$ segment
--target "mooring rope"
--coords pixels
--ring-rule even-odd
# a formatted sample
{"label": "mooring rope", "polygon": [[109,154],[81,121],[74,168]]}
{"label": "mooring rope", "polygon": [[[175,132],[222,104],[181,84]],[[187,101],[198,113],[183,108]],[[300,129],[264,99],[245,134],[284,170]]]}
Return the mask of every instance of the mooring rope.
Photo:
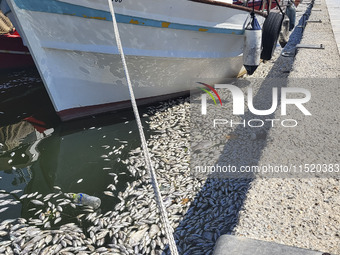
{"label": "mooring rope", "polygon": [[138,109],[131,82],[121,41],[117,23],[113,4],[112,0],[108,0],[109,5],[112,18],[115,36],[117,45],[121,58],[123,65],[128,86],[132,105],[137,124],[142,145],[145,159],[148,172],[149,172],[156,199],[156,202],[158,206],[163,224],[165,229],[166,236],[169,242],[169,248],[172,255],[178,255],[178,251],[173,235],[173,230],[170,224],[167,214],[158,185],[157,178],[154,170],[152,164],[147,145],[143,128],[139,114]]}

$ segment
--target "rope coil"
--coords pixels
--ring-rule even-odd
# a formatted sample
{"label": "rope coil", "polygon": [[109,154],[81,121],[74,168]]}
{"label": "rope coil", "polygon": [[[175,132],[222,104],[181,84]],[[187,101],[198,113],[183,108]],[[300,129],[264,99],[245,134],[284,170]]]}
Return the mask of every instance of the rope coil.
{"label": "rope coil", "polygon": [[132,86],[124,53],[121,41],[118,27],[115,15],[114,7],[112,1],[113,0],[108,0],[110,11],[112,18],[115,36],[118,49],[121,57],[128,86],[130,97],[140,136],[143,150],[147,168],[147,170],[150,175],[153,189],[155,194],[156,202],[160,211],[161,219],[165,229],[166,236],[169,242],[169,248],[172,255],[178,255],[178,251],[173,235],[173,230],[170,224],[165,207],[163,203],[162,197],[159,188],[156,175],[154,170],[152,164],[148,149],[147,144],[144,133],[143,128],[139,114],[137,105]]}

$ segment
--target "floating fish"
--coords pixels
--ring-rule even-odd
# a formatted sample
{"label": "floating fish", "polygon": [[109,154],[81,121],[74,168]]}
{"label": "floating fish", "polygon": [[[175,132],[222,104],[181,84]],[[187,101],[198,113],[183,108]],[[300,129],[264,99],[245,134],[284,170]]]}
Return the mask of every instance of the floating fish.
{"label": "floating fish", "polygon": [[38,200],[31,200],[32,203],[36,205],[44,205],[44,203]]}
{"label": "floating fish", "polygon": [[9,200],[0,200],[0,206],[3,206],[9,204],[14,200],[11,199]]}
{"label": "floating fish", "polygon": [[114,197],[114,194],[112,192],[108,191],[104,191],[104,194],[108,196]]}
{"label": "floating fish", "polygon": [[82,182],[83,180],[84,179],[79,179],[77,182],[78,184]]}
{"label": "floating fish", "polygon": [[11,194],[15,194],[23,191],[21,190],[14,190],[9,193]]}
{"label": "floating fish", "polygon": [[8,196],[10,195],[8,194],[0,194],[0,199],[3,198],[7,197]]}
{"label": "floating fish", "polygon": [[9,207],[5,207],[1,209],[0,208],[0,213],[1,213],[7,210],[8,208],[9,210]]}

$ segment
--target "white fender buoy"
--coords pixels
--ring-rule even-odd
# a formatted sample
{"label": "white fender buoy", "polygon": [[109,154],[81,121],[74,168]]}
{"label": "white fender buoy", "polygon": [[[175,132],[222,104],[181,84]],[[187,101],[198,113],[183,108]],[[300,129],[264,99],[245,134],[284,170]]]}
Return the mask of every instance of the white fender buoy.
{"label": "white fender buoy", "polygon": [[295,24],[296,16],[296,9],[294,3],[295,2],[289,1],[286,9],[286,14],[289,18],[290,22],[289,23],[289,31],[290,31],[294,28]]}
{"label": "white fender buoy", "polygon": [[244,42],[243,59],[243,63],[246,70],[249,75],[252,75],[260,64],[260,59],[262,48],[261,42],[262,40],[262,34],[261,27],[258,22],[256,18],[254,12],[250,15],[252,16],[251,20],[247,26],[244,33],[245,37]]}

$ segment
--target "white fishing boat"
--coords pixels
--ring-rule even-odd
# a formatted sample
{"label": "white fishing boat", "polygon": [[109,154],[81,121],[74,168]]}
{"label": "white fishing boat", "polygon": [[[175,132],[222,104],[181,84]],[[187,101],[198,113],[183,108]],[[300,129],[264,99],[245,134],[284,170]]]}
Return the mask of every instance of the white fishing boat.
{"label": "white fishing boat", "polygon": [[[194,83],[206,79],[220,83],[224,78],[236,77],[242,69],[242,57],[245,28],[251,9],[245,7],[232,5],[232,0],[219,1],[203,0],[145,0],[141,1],[129,0],[114,0],[116,16],[136,98],[142,103],[160,100],[189,90]],[[130,100],[120,56],[116,45],[109,6],[106,0],[2,0],[2,8],[6,8],[6,1],[11,11],[6,12],[19,31],[31,52],[56,111],[63,121],[130,106]],[[257,15],[262,23],[264,19],[261,15]]]}

